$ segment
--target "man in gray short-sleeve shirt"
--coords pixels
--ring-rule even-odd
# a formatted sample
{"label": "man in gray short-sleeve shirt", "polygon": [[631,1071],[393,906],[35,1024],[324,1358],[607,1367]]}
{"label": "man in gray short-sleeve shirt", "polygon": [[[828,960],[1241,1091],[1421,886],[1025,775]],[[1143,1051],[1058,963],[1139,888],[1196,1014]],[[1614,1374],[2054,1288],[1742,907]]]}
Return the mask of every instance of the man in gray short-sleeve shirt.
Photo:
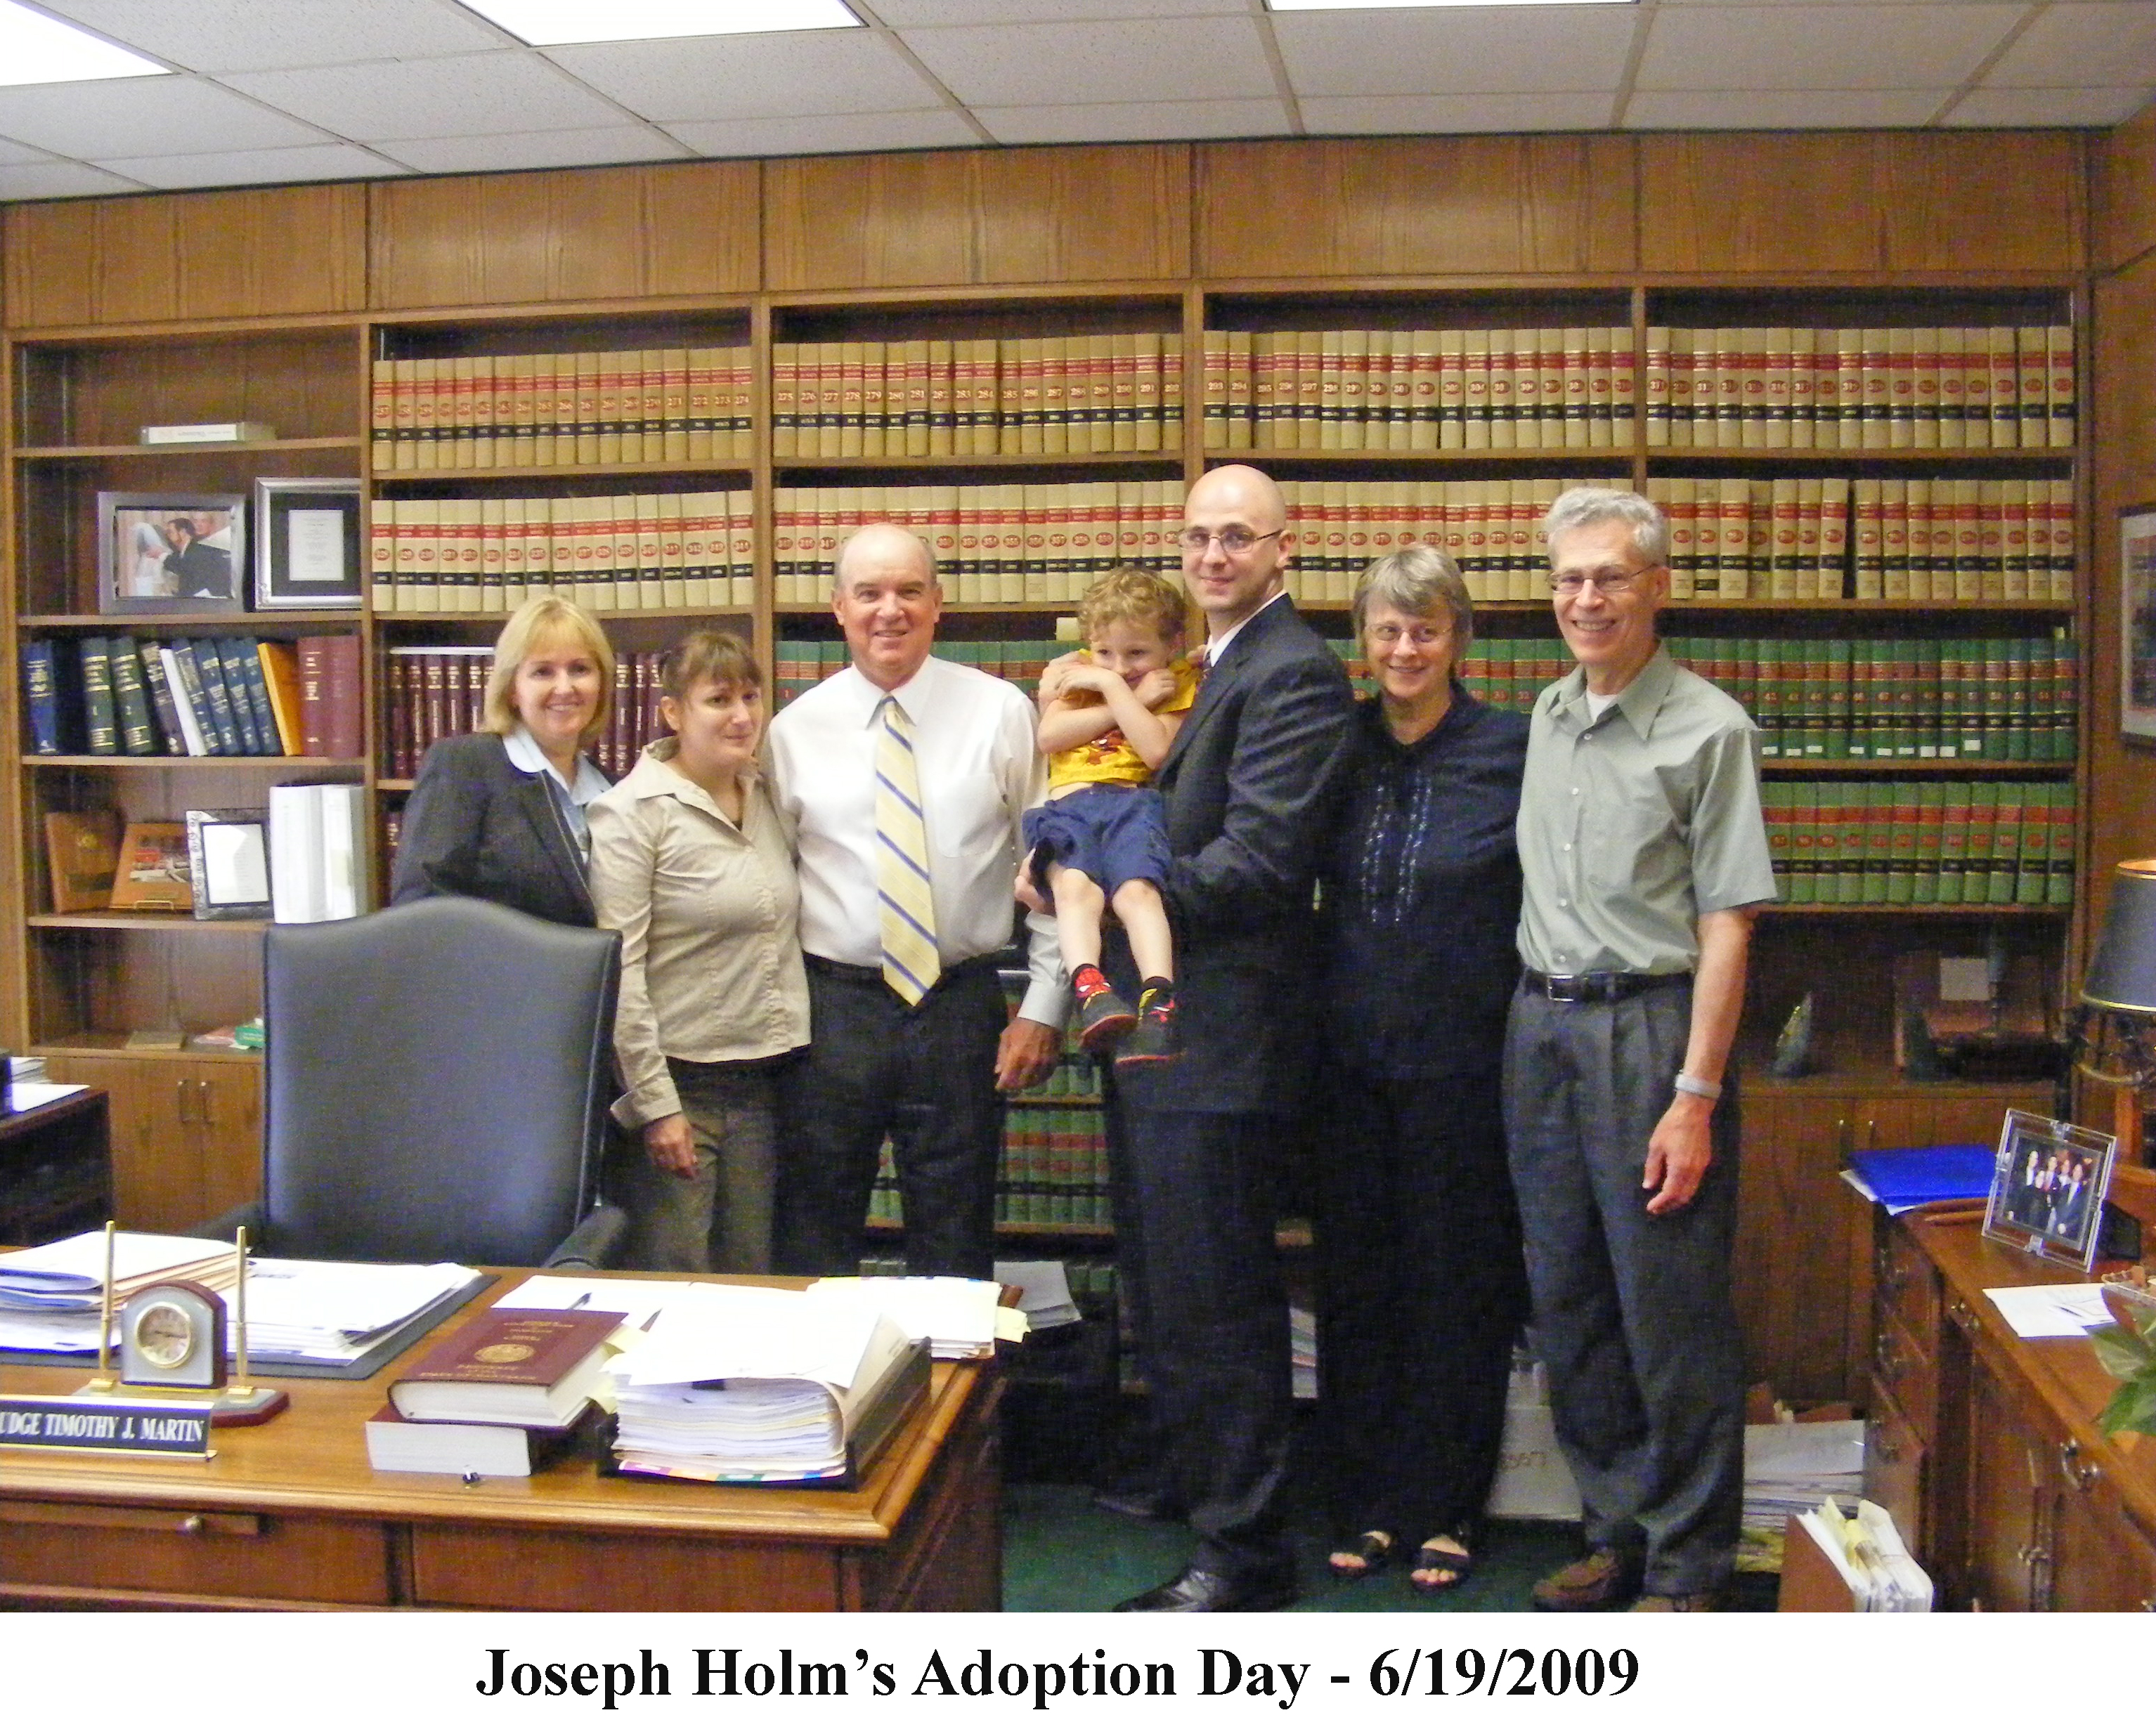
{"label": "man in gray short-sleeve shirt", "polygon": [[1658,509],[1635,494],[1578,488],[1560,497],[1545,521],[1556,620],[1578,666],[1536,701],[1517,830],[1525,892],[1518,939],[1524,973],[1511,1010],[1506,1059],[1506,1123],[1535,1306],[1534,1337],[1549,1374],[1556,1431],[1581,1493],[1586,1554],[1534,1587],[1540,1607],[1694,1611],[1712,1606],[1731,1568],[1742,1510],[1743,1349],[1728,1290],[1737,1200],[1733,1102],[1720,1101],[1743,1000],[1753,913],[1776,895],[1758,793],[1755,726],[1739,705],[1660,648],[1655,618],[1667,593],[1666,530]]}

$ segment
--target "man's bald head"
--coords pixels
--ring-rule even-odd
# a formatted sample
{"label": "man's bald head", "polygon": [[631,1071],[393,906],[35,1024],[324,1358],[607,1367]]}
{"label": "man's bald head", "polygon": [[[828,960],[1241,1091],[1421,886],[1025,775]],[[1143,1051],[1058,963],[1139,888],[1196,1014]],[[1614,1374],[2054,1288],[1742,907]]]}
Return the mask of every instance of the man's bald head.
{"label": "man's bald head", "polygon": [[[1281,591],[1294,541],[1281,490],[1270,476],[1250,466],[1234,464],[1207,472],[1191,489],[1186,502],[1183,567],[1188,590],[1206,614],[1210,634],[1216,638],[1248,618]],[[1203,538],[1202,545],[1193,545],[1193,536]]]}

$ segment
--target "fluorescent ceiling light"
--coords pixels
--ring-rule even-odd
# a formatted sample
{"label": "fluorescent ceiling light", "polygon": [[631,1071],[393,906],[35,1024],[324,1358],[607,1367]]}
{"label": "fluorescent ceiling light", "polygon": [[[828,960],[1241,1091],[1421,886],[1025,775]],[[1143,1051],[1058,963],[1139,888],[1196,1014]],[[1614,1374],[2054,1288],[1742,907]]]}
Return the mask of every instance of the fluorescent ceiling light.
{"label": "fluorescent ceiling light", "polygon": [[171,74],[169,69],[43,13],[33,12],[9,0],[0,0],[0,85],[20,85]]}
{"label": "fluorescent ceiling light", "polygon": [[1331,10],[1429,9],[1468,7],[1484,8],[1570,4],[1620,5],[1638,3],[1638,0],[1265,0],[1268,9],[1276,12]]}
{"label": "fluorescent ceiling light", "polygon": [[840,0],[463,0],[465,5],[531,45],[549,45],[861,27],[860,22]]}

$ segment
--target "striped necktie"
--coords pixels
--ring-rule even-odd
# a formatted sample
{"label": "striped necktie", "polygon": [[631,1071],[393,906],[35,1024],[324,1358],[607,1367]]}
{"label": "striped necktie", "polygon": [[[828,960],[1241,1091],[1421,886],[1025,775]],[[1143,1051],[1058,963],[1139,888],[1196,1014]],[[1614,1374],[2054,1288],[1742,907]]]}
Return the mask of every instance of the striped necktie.
{"label": "striped necktie", "polygon": [[941,972],[912,727],[895,697],[884,698],[875,720],[877,876],[880,905],[882,972],[886,982],[909,1005],[916,1004],[932,986]]}

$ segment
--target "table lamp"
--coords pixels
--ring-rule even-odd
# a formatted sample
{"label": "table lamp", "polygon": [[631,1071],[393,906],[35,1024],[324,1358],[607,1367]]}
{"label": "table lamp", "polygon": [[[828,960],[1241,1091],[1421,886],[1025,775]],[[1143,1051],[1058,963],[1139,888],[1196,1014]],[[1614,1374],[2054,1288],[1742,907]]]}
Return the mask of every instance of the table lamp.
{"label": "table lamp", "polygon": [[2114,1087],[2116,1125],[2122,1162],[2138,1162],[2141,1156],[2140,1094],[2156,1084],[2156,859],[2123,862],[2115,869],[2110,901],[2069,1031],[2069,1045],[2077,1067],[2092,1080]]}

